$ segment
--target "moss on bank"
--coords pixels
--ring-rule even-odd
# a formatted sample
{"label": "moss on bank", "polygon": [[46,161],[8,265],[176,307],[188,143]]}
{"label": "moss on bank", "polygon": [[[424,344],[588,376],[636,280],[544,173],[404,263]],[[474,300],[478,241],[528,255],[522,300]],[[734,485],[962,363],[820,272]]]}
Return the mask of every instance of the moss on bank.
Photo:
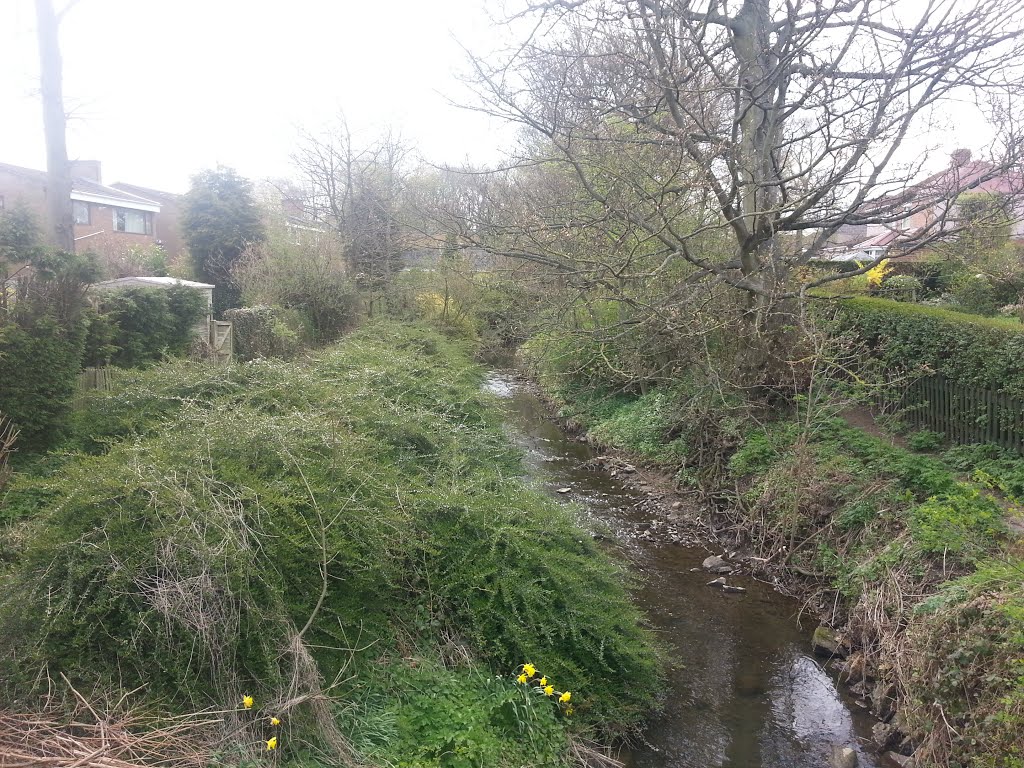
{"label": "moss on bank", "polygon": [[[232,707],[246,690],[266,715],[296,699],[282,755],[314,762],[325,744],[324,711],[358,753],[379,763],[414,766],[553,765],[567,763],[569,737],[629,730],[653,704],[659,684],[655,653],[639,614],[629,603],[619,568],[579,532],[563,507],[519,481],[519,457],[507,442],[468,349],[431,331],[378,322],[304,364],[266,360],[218,370],[177,362],[125,376],[117,391],[92,395],[77,416],[67,455],[50,457],[16,478],[4,498],[0,624],[3,688],[11,698],[36,691],[42,668],[89,690],[115,692],[142,687],[147,706],[163,712]],[[572,718],[548,698],[513,682],[511,672],[530,660],[562,690],[574,691]],[[260,744],[255,728],[238,713],[237,744]]]}

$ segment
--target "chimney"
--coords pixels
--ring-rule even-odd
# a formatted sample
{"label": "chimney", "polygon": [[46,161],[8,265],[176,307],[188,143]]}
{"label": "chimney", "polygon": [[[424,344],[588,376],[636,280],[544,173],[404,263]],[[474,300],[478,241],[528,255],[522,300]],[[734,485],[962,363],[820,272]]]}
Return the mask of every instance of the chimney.
{"label": "chimney", "polygon": [[91,180],[102,184],[101,173],[101,163],[97,160],[74,160],[70,162],[72,178],[81,178]]}
{"label": "chimney", "polygon": [[968,149],[960,148],[951,153],[951,163],[953,168],[960,168],[966,165],[971,159],[972,152]]}

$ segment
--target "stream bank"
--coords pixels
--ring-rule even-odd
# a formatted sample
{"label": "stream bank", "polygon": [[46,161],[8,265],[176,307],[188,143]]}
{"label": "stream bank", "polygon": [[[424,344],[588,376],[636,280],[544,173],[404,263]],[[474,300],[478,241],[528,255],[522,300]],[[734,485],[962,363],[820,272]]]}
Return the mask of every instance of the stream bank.
{"label": "stream bank", "polygon": [[666,768],[708,766],[727,768],[820,768],[828,765],[834,747],[852,749],[862,767],[884,766],[869,745],[874,719],[841,690],[811,649],[811,628],[798,626],[799,602],[748,576],[728,574],[728,583],[746,591],[729,594],[707,584],[713,577],[700,567],[707,557],[718,553],[703,544],[682,500],[672,498],[653,475],[604,455],[562,428],[550,414],[543,400],[515,373],[494,372],[485,386],[502,400],[510,436],[524,450],[529,477],[575,507],[583,525],[597,538],[607,538],[619,551],[636,577],[635,599],[669,651],[668,692],[663,711],[648,724],[642,742],[623,750],[621,757],[629,768]]}

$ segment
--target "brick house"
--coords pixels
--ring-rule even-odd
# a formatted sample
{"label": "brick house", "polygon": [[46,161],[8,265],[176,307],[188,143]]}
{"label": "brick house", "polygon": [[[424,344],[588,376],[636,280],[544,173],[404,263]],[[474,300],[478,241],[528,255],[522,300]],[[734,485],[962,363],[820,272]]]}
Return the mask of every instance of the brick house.
{"label": "brick house", "polygon": [[[164,248],[169,259],[177,258],[182,248],[175,199],[166,211],[163,202],[133,191],[129,185],[103,185],[101,175],[101,167],[99,161],[74,161],[72,165],[72,198],[75,250],[96,252],[110,274],[137,271],[139,267],[133,255],[135,251],[159,245]],[[0,163],[0,208],[9,208],[21,204],[34,211],[42,222],[45,216],[47,174],[43,171]],[[170,199],[178,196],[147,190]]]}
{"label": "brick house", "polygon": [[109,185],[114,189],[158,203],[160,207],[159,213],[156,217],[157,238],[171,260],[178,258],[185,250],[184,238],[181,228],[181,213],[182,195],[126,183],[119,182]]}

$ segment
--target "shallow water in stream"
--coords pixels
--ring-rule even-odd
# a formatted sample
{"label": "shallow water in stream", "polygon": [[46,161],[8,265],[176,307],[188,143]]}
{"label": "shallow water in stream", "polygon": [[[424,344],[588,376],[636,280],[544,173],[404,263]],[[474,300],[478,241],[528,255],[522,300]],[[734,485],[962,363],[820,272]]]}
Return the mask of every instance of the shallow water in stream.
{"label": "shallow water in stream", "polygon": [[651,521],[651,514],[637,507],[643,496],[607,473],[586,464],[597,455],[591,447],[570,437],[548,416],[540,399],[514,373],[496,372],[489,376],[485,387],[503,401],[508,432],[525,452],[529,478],[552,491],[569,488],[558,500],[577,505],[584,526],[610,531],[641,585],[634,595],[676,660],[669,673],[669,691],[664,712],[648,724],[643,743],[619,755],[632,768],[827,768],[832,744],[854,747],[859,754],[859,765],[871,768],[884,766],[861,742],[869,737],[873,719],[841,692],[810,651],[811,626],[797,626],[798,603],[773,591],[770,586],[745,577],[730,577],[730,582],[747,587],[745,594],[728,594],[705,585],[713,577],[689,570],[717,551],[645,541],[636,537],[637,525]]}

